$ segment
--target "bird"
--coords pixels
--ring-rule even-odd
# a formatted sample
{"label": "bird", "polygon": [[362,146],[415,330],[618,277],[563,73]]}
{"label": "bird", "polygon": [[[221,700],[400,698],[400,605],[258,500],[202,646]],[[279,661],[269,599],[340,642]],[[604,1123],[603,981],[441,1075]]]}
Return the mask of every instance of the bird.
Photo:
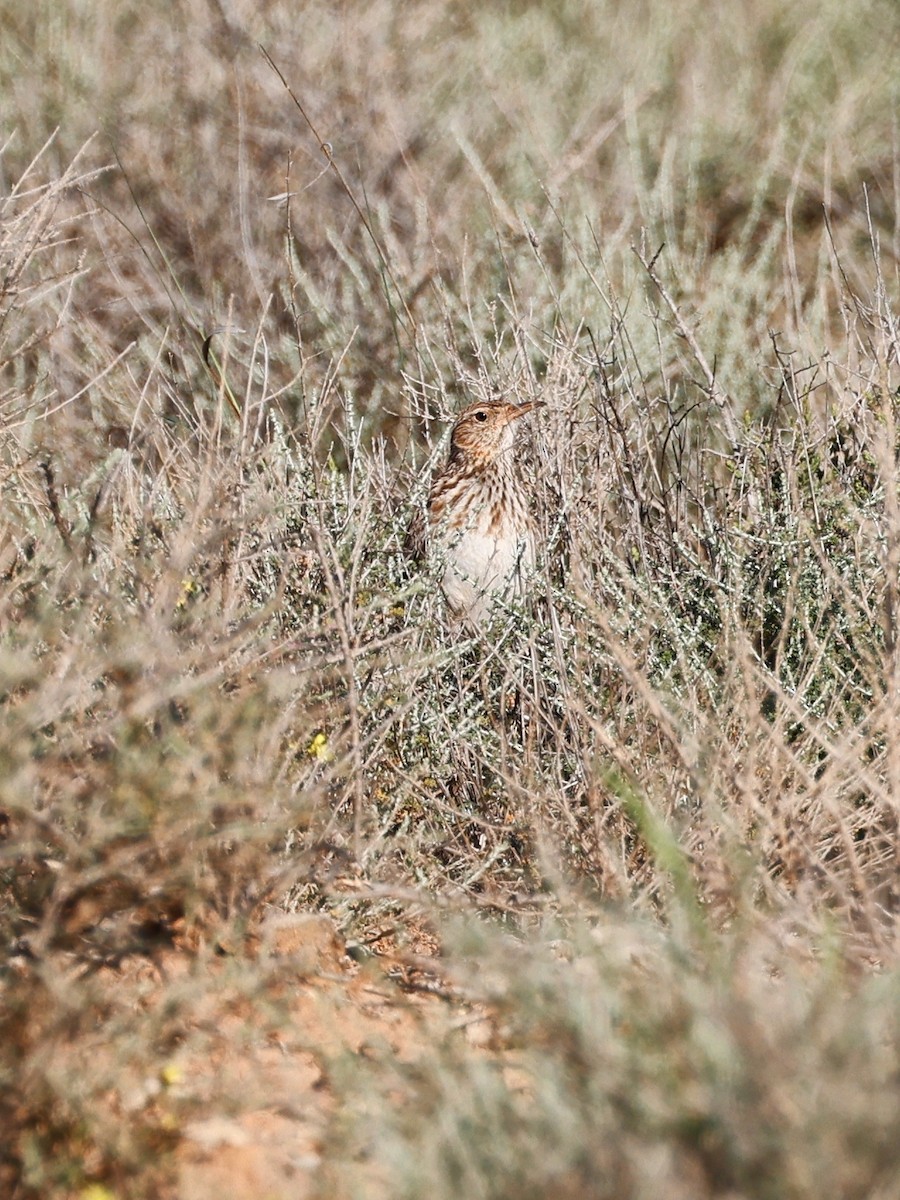
{"label": "bird", "polygon": [[501,400],[472,402],[459,414],[452,428],[447,462],[432,479],[425,509],[415,511],[407,535],[407,549],[415,559],[436,558],[442,568],[440,587],[452,617],[477,628],[485,621],[496,598],[511,599],[523,596],[525,581],[535,562],[534,532],[526,492],[513,457],[521,419],[543,403],[539,400],[517,404]]}

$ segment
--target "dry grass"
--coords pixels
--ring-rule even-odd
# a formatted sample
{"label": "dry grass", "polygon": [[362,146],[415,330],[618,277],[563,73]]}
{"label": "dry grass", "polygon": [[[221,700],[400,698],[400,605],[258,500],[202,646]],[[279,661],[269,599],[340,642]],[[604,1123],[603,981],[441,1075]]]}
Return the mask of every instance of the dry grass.
{"label": "dry grass", "polygon": [[[328,1196],[888,1197],[896,1194],[900,698],[897,312],[900,211],[894,4],[747,4],[741,18],[710,21],[706,5],[371,4],[367,9],[181,1],[100,8],[8,5],[0,77],[7,104],[0,143],[0,670],[0,925],[7,950],[0,975],[0,1187],[12,1197],[182,1196],[177,1159],[191,1123],[216,1108],[206,1073],[257,1036],[313,1054],[327,1092],[309,1194]],[[467,398],[496,392],[547,401],[524,459],[547,549],[527,611],[501,613],[483,638],[463,642],[400,552],[404,530],[447,417]],[[382,996],[431,990],[447,1009],[400,1058],[351,1039],[353,1054],[324,1048],[295,1006],[292,966],[260,949],[264,919],[279,911],[327,913]],[[238,1086],[225,1105],[232,1116],[251,1103]]]}

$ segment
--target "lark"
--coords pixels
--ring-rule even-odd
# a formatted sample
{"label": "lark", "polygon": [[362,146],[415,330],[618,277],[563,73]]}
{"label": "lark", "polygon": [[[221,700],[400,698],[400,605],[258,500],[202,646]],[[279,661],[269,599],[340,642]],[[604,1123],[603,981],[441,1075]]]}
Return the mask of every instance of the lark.
{"label": "lark", "polygon": [[432,480],[425,514],[417,511],[410,526],[407,543],[415,557],[434,556],[442,564],[441,589],[453,616],[476,626],[482,624],[496,598],[511,599],[524,594],[524,584],[535,558],[534,536],[526,493],[515,463],[515,445],[522,418],[540,404],[539,400],[518,404],[495,400],[475,402],[461,412],[452,429],[448,461]]}

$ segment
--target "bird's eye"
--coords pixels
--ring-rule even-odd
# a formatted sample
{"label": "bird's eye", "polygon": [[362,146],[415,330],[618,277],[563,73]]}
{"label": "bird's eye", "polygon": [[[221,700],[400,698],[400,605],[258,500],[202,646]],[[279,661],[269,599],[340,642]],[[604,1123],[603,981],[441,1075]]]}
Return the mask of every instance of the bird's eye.
{"label": "bird's eye", "polygon": [[487,414],[485,410],[480,410],[475,412],[474,416],[477,422],[483,422],[487,420]]}

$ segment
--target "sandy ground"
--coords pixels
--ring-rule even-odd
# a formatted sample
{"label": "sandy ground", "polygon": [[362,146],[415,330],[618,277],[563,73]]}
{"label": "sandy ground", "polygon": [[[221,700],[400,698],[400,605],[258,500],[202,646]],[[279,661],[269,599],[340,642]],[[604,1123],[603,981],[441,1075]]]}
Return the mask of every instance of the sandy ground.
{"label": "sandy ground", "polygon": [[[322,1177],[334,1168],[334,1154],[327,1165],[324,1149],[341,1115],[332,1073],[337,1070],[352,1078],[355,1058],[413,1061],[443,1036],[462,1036],[477,1046],[488,1022],[442,990],[401,988],[392,976],[401,965],[389,955],[374,957],[360,966],[349,957],[328,916],[278,916],[263,927],[249,949],[213,958],[200,982],[195,952],[170,948],[152,964],[134,959],[105,973],[107,986],[146,1023],[183,987],[191,1002],[181,1008],[190,1014],[158,1074],[135,1078],[119,1087],[112,1107],[125,1119],[150,1107],[172,1131],[172,1150],[158,1163],[169,1184],[161,1184],[160,1200],[299,1200],[317,1194],[321,1183],[329,1194],[341,1194],[352,1180],[354,1191],[377,1197],[388,1194],[365,1163],[343,1163],[340,1182]],[[253,979],[253,963],[260,965],[258,979]]]}

